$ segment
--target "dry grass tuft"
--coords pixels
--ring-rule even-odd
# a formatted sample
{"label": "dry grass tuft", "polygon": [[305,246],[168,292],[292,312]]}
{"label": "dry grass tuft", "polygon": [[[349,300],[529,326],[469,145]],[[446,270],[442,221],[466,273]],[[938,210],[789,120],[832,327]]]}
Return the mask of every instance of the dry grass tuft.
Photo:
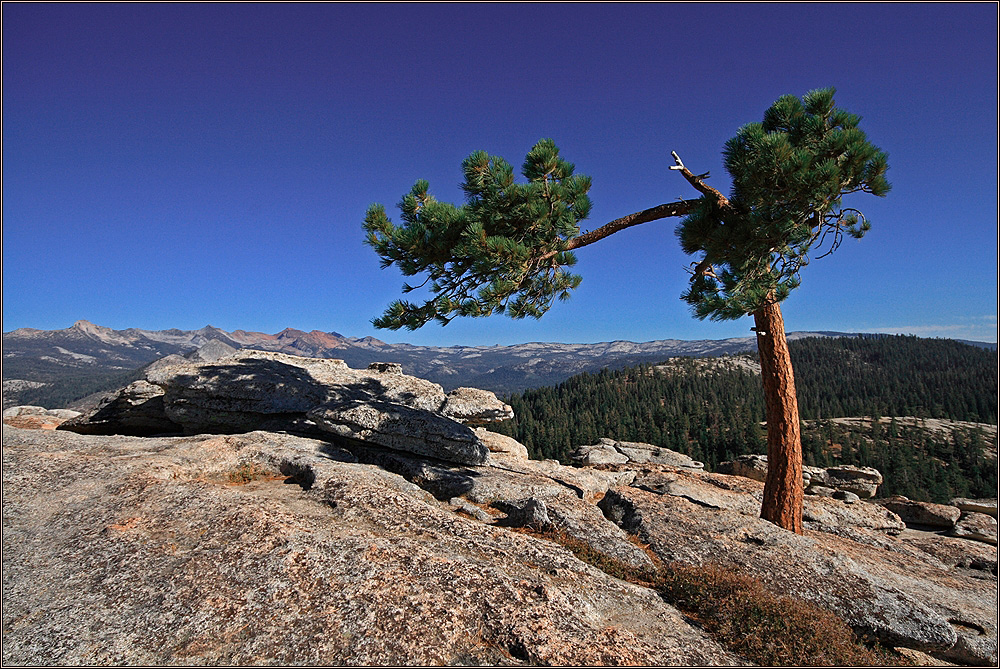
{"label": "dry grass tuft", "polygon": [[651,553],[656,569],[644,570],[630,566],[592,549],[589,545],[558,530],[530,533],[563,545],[581,560],[617,578],[656,590],[664,599],[700,624],[715,640],[735,654],[752,663],[763,666],[913,666],[906,658],[870,640],[859,638],[845,621],[833,613],[814,604],[770,592],[758,580],[727,567],[715,564],[694,567],[674,564],[664,565]]}

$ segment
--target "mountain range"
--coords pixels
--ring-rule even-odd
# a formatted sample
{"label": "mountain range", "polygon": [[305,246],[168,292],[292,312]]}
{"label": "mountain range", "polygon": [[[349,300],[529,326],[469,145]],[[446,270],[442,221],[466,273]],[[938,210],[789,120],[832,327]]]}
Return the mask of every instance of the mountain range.
{"label": "mountain range", "polygon": [[[138,369],[168,355],[210,358],[241,348],[275,351],[308,357],[342,358],[350,367],[364,367],[374,361],[401,363],[405,373],[435,381],[449,390],[463,385],[504,393],[555,384],[581,372],[653,362],[679,356],[705,357],[756,350],[755,336],[715,340],[683,340],[669,339],[639,343],[627,341],[592,343],[529,343],[507,346],[464,346],[434,347],[387,343],[372,337],[348,337],[335,332],[305,331],[287,328],[275,334],[238,330],[229,332],[209,325],[197,330],[147,330],[132,328],[118,331],[80,319],[70,328],[59,330],[18,329],[3,334],[3,407],[26,403],[35,398],[57,396],[67,403],[91,392],[117,387]],[[788,338],[854,336],[836,332],[789,332]],[[996,348],[995,344],[970,343]]]}

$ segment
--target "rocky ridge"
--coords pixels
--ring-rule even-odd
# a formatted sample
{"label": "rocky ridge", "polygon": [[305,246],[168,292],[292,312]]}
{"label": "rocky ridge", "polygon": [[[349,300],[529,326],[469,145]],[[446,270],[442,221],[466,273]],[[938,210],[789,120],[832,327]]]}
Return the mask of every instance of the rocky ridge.
{"label": "rocky ridge", "polygon": [[[528,459],[523,445],[474,424],[507,414],[502,404],[481,391],[450,394],[389,364],[357,371],[337,361],[241,351],[210,362],[169,360],[149,373],[140,388],[124,389],[92,413],[65,421],[56,432],[4,425],[4,663],[85,664],[419,664],[746,665],[650,589],[616,579],[534,532],[555,530],[614,562],[645,570],[658,562],[697,567],[714,563],[752,576],[770,590],[812,602],[840,615],[858,632],[953,663],[997,663],[997,546],[910,528],[894,510],[862,499],[806,496],[806,534],[794,535],[758,519],[763,484],[749,477],[705,472],[677,453],[608,439],[594,446],[628,458],[576,467]],[[169,420],[176,436],[121,436],[113,432],[145,424],[142,434],[153,434]],[[989,500],[965,500],[963,514],[988,516]]]}
{"label": "rocky ridge", "polygon": [[[398,360],[408,372],[450,388],[472,386],[498,392],[515,391],[558,383],[579,372],[659,361],[675,356],[708,356],[755,350],[756,341],[753,337],[689,341],[672,339],[638,343],[623,341],[573,344],[536,342],[510,346],[471,346],[429,347],[406,344],[390,344],[371,337],[348,337],[335,332],[305,331],[289,328],[275,334],[238,330],[230,332],[209,325],[197,330],[147,330],[134,328],[115,330],[82,320],[63,330],[19,329],[3,334],[4,364],[4,407],[25,403],[19,399],[36,384],[60,384],[67,378],[107,379],[134,370],[169,355],[200,356],[199,349],[216,356],[219,350],[254,349],[307,357],[344,359],[350,367],[364,367],[379,360]],[[789,338],[837,335],[841,333],[789,333]]]}

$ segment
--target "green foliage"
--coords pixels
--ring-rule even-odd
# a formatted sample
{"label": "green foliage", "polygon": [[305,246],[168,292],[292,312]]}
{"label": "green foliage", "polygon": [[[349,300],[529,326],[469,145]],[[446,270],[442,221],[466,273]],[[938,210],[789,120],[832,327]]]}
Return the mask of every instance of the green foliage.
{"label": "green foliage", "polygon": [[[732,178],[732,194],[727,202],[711,194],[686,202],[670,216],[690,212],[676,230],[684,252],[704,255],[689,289],[682,295],[699,318],[734,319],[754,311],[767,302],[783,300],[799,283],[799,272],[814,247],[837,249],[845,233],[860,239],[870,226],[860,211],[840,204],[844,194],[863,192],[883,197],[889,191],[887,155],[869,142],[858,126],[860,118],[834,106],[834,88],[811,91],[801,98],[782,96],[765,112],[763,122],[744,125],[724,147],[725,166]],[[417,329],[433,319],[445,325],[456,316],[482,317],[494,314],[540,318],[558,298],[566,300],[582,278],[564,270],[576,261],[570,250],[586,243],[568,245],[580,235],[579,223],[590,213],[590,178],[576,175],[550,139],[540,140],[527,155],[521,171],[528,183],[516,183],[512,167],[501,158],[477,150],[463,162],[465,203],[462,207],[434,200],[422,179],[400,201],[402,225],[393,225],[381,204],[371,205],[365,219],[366,240],[380,256],[383,268],[395,264],[405,276],[428,275],[420,286],[403,285],[404,294],[428,284],[433,296],[422,304],[399,300],[392,303],[382,317],[372,320],[376,327]],[[590,243],[626,226],[619,226],[585,242]]]}
{"label": "green foliage", "polygon": [[[383,268],[395,264],[406,277],[425,273],[434,296],[420,305],[403,300],[395,301],[375,323],[376,327],[417,329],[433,319],[445,325],[456,316],[481,317],[502,313],[514,318],[541,317],[557,298],[564,299],[579,285],[581,278],[564,270],[575,264],[575,256],[566,249],[566,241],[579,234],[579,223],[590,213],[589,177],[574,174],[574,166],[561,158],[553,140],[543,139],[528,153],[521,170],[528,183],[516,183],[512,167],[501,158],[477,150],[462,163],[466,203],[460,207],[437,200],[428,193],[429,183],[419,180],[399,204],[403,225],[393,225],[381,204],[371,205],[365,218],[366,241],[381,256]],[[404,294],[421,287],[404,284]]]}
{"label": "green foliage", "polygon": [[997,375],[996,352],[945,339],[923,339],[912,336],[865,335],[845,338],[804,338],[790,343],[801,417],[805,419],[869,415],[939,418],[996,424],[997,418]]}
{"label": "green foliage", "polygon": [[[948,431],[931,429],[924,425],[902,425],[893,418],[888,427],[880,424],[858,426],[822,421],[810,426],[803,434],[803,450],[808,465],[811,454],[819,467],[835,463],[874,467],[885,475],[885,481],[879,488],[878,497],[902,495],[914,500],[947,504],[954,497],[991,497],[997,495],[997,461],[986,457],[985,452],[991,441],[981,428],[959,428]],[[817,458],[816,453],[826,454]],[[835,453],[836,459],[828,456]]]}
{"label": "green foliage", "polygon": [[[492,428],[520,440],[535,458],[554,458],[568,464],[573,449],[604,437],[649,443],[684,453],[712,468],[740,454],[765,452],[760,423],[764,417],[764,400],[758,376],[737,367],[707,370],[695,359],[675,361],[666,373],[651,365],[575,376],[554,387],[531,389],[505,399],[514,408],[515,418]],[[950,340],[932,340],[901,336],[840,338],[810,338],[788,342],[797,374],[797,392],[802,418],[812,419],[879,414],[997,423],[997,373],[995,353]],[[879,495],[903,494],[914,499],[942,502],[956,496],[995,496],[997,464],[982,457],[988,440],[977,431],[945,433],[891,422],[886,426],[851,428],[820,419],[806,424],[802,437],[803,457],[806,465],[829,466],[839,463],[877,467],[886,477]]]}
{"label": "green foliage", "polygon": [[[95,372],[85,368],[60,370],[62,375],[56,376],[51,374],[39,375],[46,379],[54,378],[50,381],[45,381],[46,385],[36,388],[28,388],[17,392],[18,404],[43,406],[48,408],[65,407],[94,393],[120,388],[142,377],[144,368],[139,370],[107,370]],[[30,372],[22,373],[22,377],[32,378]]]}
{"label": "green foliage", "polygon": [[799,270],[808,263],[811,249],[827,247],[824,256],[838,247],[845,233],[858,239],[871,227],[859,210],[842,207],[841,196],[858,191],[884,197],[891,187],[886,179],[887,155],[869,142],[857,125],[861,118],[834,106],[834,88],[808,92],[801,100],[791,95],[782,96],[765,112],[763,122],[744,125],[724,147],[724,164],[733,181],[729,204],[723,207],[712,195],[703,196],[698,207],[676,227],[681,246],[687,254],[701,253],[711,272],[696,274],[682,298],[693,306],[697,318],[735,319],[751,313],[769,301],[781,301],[800,283]]}
{"label": "green foliage", "polygon": [[650,443],[686,454],[712,468],[718,463],[745,452],[764,453],[764,444],[760,423],[764,408],[759,378],[746,369],[722,369],[704,374],[695,359],[685,359],[672,364],[669,372],[659,371],[652,365],[577,375],[554,387],[531,389],[507,398],[514,411],[515,419],[492,428],[514,437],[526,446],[534,458],[553,458],[569,464],[574,447],[594,443],[602,437]]}

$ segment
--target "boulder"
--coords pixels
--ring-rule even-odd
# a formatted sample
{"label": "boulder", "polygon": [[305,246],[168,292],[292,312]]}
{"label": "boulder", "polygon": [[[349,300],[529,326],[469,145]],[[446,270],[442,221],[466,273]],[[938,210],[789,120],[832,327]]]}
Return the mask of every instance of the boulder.
{"label": "boulder", "polygon": [[582,465],[636,463],[644,463],[663,464],[686,469],[699,470],[704,469],[704,464],[673,450],[645,443],[620,441],[602,437],[597,444],[578,447],[573,457],[576,462]]}
{"label": "boulder", "polygon": [[878,486],[883,482],[882,474],[876,469],[869,467],[859,467],[851,465],[842,465],[826,468],[826,476],[823,484],[836,489],[853,493],[864,499],[871,498],[876,494]]}
{"label": "boulder", "polygon": [[848,504],[853,504],[856,502],[860,501],[860,497],[856,494],[847,490],[836,490],[832,496],[835,499],[840,500]]}
{"label": "boulder", "polygon": [[603,464],[623,464],[629,462],[629,457],[615,449],[613,440],[607,439],[601,439],[597,444],[578,447],[572,456],[574,461],[583,466]]}
{"label": "boulder", "polygon": [[388,402],[356,401],[334,402],[312,409],[307,416],[323,429],[341,437],[357,440],[396,450],[411,452],[420,455],[464,464],[481,464],[487,461],[488,449],[469,427],[438,414]]}
{"label": "boulder", "polygon": [[163,388],[143,380],[138,380],[128,385],[111,395],[104,397],[95,408],[78,416],[63,422],[58,429],[85,434],[114,434],[138,436],[161,434],[177,434],[183,431],[182,426],[168,417],[165,410]]}
{"label": "boulder", "polygon": [[511,407],[499,400],[493,392],[472,388],[462,387],[449,392],[446,398],[441,413],[453,419],[471,425],[478,425],[507,420],[513,418],[513,411]]}
{"label": "boulder", "polygon": [[767,456],[759,454],[745,454],[738,456],[734,461],[724,462],[720,463],[716,469],[718,473],[743,477],[748,478],[762,482],[766,480],[767,464]]}
{"label": "boulder", "polygon": [[954,506],[936,504],[911,500],[903,496],[895,496],[877,500],[877,503],[895,513],[909,526],[941,528],[948,529],[952,528],[961,516],[961,510]]}
{"label": "boulder", "polygon": [[[821,490],[827,488],[853,493],[863,500],[874,496],[883,480],[881,473],[874,468],[849,465],[841,465],[827,468],[803,467],[803,483],[807,493],[816,494],[826,494]],[[741,476],[764,482],[766,478],[767,468],[767,456],[758,454],[739,455],[734,461],[720,463],[716,470],[720,473]],[[812,488],[820,487],[820,492],[812,492]]]}
{"label": "boulder", "polygon": [[958,508],[964,512],[971,512],[982,513],[997,518],[998,514],[998,502],[997,498],[983,498],[979,499],[959,498],[955,498],[950,501],[950,505]]}
{"label": "boulder", "polygon": [[239,433],[262,429],[290,431],[317,437],[324,431],[343,437],[468,464],[484,463],[487,449],[464,423],[481,424],[512,417],[511,409],[492,393],[464,387],[446,394],[438,384],[403,374],[399,363],[373,363],[365,370],[350,369],[342,360],[308,358],[264,351],[242,350],[211,361],[187,360],[176,356],[148,368],[147,379],[129,385],[92,411],[68,422],[61,428],[81,433],[147,435],[169,433]]}
{"label": "boulder", "polygon": [[[763,484],[754,480],[711,473],[662,470],[647,468],[637,472],[631,486],[659,494],[684,498],[702,507],[728,510],[752,517],[759,517],[763,495]],[[897,515],[875,504],[834,499],[832,490],[828,497],[807,496],[804,500],[803,519],[811,529],[841,534],[845,528],[897,534],[906,527]]]}
{"label": "boulder", "polygon": [[509,457],[518,459],[527,460],[529,456],[527,449],[524,445],[512,438],[505,435],[489,431],[481,427],[476,427],[473,432],[483,443],[492,454],[503,454]]}
{"label": "boulder", "polygon": [[982,513],[971,512],[963,514],[952,530],[952,534],[957,537],[976,540],[995,545],[998,543],[998,524],[997,519]]}
{"label": "boulder", "polygon": [[537,530],[551,529],[553,524],[549,517],[545,501],[534,497],[525,499],[499,503],[498,508],[508,514],[506,524],[516,527],[525,527]]}
{"label": "boulder", "polygon": [[80,415],[80,412],[68,409],[47,409],[43,407],[30,405],[22,405],[6,408],[2,414],[3,423],[24,429],[56,429],[59,425]]}

